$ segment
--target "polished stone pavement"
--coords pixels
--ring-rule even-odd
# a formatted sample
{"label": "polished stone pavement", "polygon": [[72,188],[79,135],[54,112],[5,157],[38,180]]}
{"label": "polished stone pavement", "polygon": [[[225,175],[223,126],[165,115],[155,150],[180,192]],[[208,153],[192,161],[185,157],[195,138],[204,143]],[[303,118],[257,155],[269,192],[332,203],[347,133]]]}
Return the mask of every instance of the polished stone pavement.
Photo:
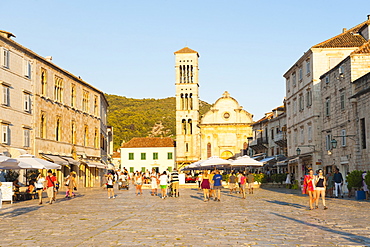
{"label": "polished stone pavement", "polygon": [[61,193],[55,204],[38,206],[36,199],[12,204],[5,203],[0,211],[0,246],[162,246],[354,246],[370,246],[370,203],[366,201],[357,201],[353,199],[327,199],[328,210],[324,210],[320,201],[320,208],[312,211],[307,210],[308,198],[299,194],[299,192],[282,188],[256,189],[254,194],[247,195],[247,199],[241,199],[239,194],[230,195],[225,188],[222,192],[221,202],[203,202],[202,192],[194,188],[181,189],[181,197],[161,199],[150,195],[150,190],[144,190],[144,195],[136,196],[133,187],[128,191],[116,190],[117,198],[108,199],[105,189],[99,188],[79,189],[77,198],[66,200]]}

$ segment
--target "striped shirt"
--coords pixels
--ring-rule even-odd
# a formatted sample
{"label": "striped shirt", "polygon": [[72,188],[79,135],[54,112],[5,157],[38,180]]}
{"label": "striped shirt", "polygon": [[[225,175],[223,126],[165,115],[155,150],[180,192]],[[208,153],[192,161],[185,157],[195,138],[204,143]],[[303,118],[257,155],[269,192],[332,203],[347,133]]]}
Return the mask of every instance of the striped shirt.
{"label": "striped shirt", "polygon": [[179,176],[178,178],[179,175],[177,171],[173,171],[171,174],[171,182],[179,182]]}

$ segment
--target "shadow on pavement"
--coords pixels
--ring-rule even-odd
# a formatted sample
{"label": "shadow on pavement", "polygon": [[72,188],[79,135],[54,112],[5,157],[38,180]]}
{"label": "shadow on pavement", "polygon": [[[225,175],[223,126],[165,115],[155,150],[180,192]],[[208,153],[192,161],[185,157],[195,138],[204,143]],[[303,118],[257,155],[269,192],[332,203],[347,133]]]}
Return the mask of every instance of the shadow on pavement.
{"label": "shadow on pavement", "polygon": [[29,206],[31,207],[16,208],[12,209],[10,208],[11,210],[7,212],[1,213],[0,212],[0,217],[9,218],[11,218],[19,216],[33,211],[37,210],[41,208],[41,206]]}
{"label": "shadow on pavement", "polygon": [[307,207],[300,204],[286,202],[282,201],[272,200],[264,200],[267,202],[276,204],[285,206],[289,206],[297,208],[305,208]]}
{"label": "shadow on pavement", "polygon": [[276,216],[300,223],[307,226],[314,227],[318,228],[318,229],[340,235],[345,236],[344,238],[348,240],[349,241],[359,244],[367,244],[363,246],[368,246],[370,243],[370,238],[353,234],[348,232],[332,229],[328,227],[318,225],[306,222],[301,220],[286,216],[276,213],[271,212],[271,214],[276,215]]}
{"label": "shadow on pavement", "polygon": [[198,196],[190,195],[191,198],[203,201],[205,199],[201,196]]}

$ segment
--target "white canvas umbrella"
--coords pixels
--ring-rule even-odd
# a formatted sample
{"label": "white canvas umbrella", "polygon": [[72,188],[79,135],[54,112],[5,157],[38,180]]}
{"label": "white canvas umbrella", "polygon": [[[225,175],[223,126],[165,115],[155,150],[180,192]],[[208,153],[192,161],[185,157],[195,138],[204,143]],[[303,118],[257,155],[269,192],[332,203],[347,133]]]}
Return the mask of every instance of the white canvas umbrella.
{"label": "white canvas umbrella", "polygon": [[233,161],[231,165],[233,167],[238,167],[255,166],[263,166],[263,162],[260,162],[253,159],[248,156],[242,156]]}
{"label": "white canvas umbrella", "polygon": [[[29,168],[24,164],[20,164],[20,162],[18,160],[10,158],[11,157],[4,156],[0,156],[0,169],[13,169],[11,170],[18,169],[22,169]],[[22,165],[25,165],[25,167],[22,167]]]}
{"label": "white canvas umbrella", "polygon": [[201,166],[204,170],[207,166],[207,168],[215,168],[229,166],[232,164],[231,161],[222,159],[217,156],[213,156],[204,161],[205,162],[200,163],[200,168]]}
{"label": "white canvas umbrella", "polygon": [[25,154],[21,156],[15,160],[18,160],[22,166],[26,166],[27,165],[31,167],[25,167],[28,169],[61,169],[61,166],[57,164],[47,161],[43,159],[36,158],[35,156],[28,154]]}

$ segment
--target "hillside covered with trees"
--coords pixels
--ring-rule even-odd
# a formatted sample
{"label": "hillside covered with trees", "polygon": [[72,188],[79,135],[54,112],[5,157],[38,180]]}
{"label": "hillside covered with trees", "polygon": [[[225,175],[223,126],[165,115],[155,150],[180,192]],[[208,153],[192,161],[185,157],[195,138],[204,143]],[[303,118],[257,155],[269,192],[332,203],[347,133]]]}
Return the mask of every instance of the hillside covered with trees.
{"label": "hillside covered with trees", "polygon": [[[114,136],[114,151],[121,146],[122,142],[127,142],[134,137],[170,137],[175,139],[176,133],[175,119],[176,115],[175,109],[176,109],[175,97],[171,97],[163,99],[134,99],[121,96],[105,94],[109,104],[107,122],[108,120],[108,125],[113,126]],[[200,115],[205,114],[210,109],[211,105],[203,101],[200,101]]]}

